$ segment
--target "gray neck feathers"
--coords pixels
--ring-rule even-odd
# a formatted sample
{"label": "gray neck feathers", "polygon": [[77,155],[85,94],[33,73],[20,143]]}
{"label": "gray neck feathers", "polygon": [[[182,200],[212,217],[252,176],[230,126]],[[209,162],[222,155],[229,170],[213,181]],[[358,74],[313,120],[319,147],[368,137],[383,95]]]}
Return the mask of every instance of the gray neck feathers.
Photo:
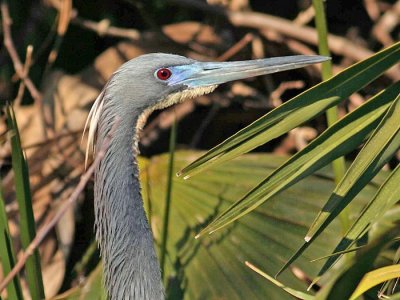
{"label": "gray neck feathers", "polygon": [[98,122],[96,149],[100,148],[117,114],[122,121],[113,135],[111,143],[103,159],[97,168],[95,174],[95,216],[96,236],[100,246],[104,269],[105,283],[110,299],[121,299],[152,300],[165,299],[161,280],[159,264],[154,250],[152,233],[146,217],[141,196],[138,167],[136,160],[137,151],[135,146],[137,142],[136,129],[140,113],[138,111],[134,113],[118,109],[116,102],[111,99],[102,99],[105,101],[100,118]]}

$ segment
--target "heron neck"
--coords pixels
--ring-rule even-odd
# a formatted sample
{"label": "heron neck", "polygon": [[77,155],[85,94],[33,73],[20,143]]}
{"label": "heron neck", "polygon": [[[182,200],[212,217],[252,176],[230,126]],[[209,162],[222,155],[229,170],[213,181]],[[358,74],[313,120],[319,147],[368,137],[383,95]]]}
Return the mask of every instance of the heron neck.
{"label": "heron neck", "polygon": [[[103,260],[106,287],[108,291],[110,299],[164,299],[159,265],[154,248],[152,232],[147,220],[143,206],[139,177],[139,170],[136,159],[137,151],[135,146],[137,137],[136,131],[139,114],[127,114],[119,117],[123,120],[116,130],[105,156],[97,168],[95,175],[95,216],[96,234],[100,247]],[[108,117],[102,117],[99,121],[97,147],[101,145],[110,126]]]}

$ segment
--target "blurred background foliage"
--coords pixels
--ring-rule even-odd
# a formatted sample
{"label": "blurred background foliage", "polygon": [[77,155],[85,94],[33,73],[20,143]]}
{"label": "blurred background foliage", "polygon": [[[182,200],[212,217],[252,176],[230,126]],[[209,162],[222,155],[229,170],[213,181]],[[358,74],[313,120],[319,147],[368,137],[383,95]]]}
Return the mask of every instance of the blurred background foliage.
{"label": "blurred background foliage", "polygon": [[[249,154],[211,169],[188,181],[177,178],[168,181],[167,152],[172,125],[178,120],[174,171],[178,171],[205,153],[186,149],[210,149],[258,118],[321,81],[320,66],[307,68],[224,85],[212,94],[151,115],[141,135],[141,173],[146,206],[155,236],[156,245],[160,246],[167,184],[173,183],[170,231],[168,235],[165,283],[169,299],[282,299],[286,297],[348,299],[357,286],[367,300],[399,292],[395,280],[360,279],[372,268],[399,265],[398,239],[399,223],[398,204],[384,209],[383,215],[357,243],[361,248],[349,254],[307,293],[307,287],[316,277],[325,261],[309,262],[331,253],[345,232],[344,225],[336,220],[296,262],[275,281],[273,277],[297,250],[317,214],[329,197],[334,187],[335,177],[328,166],[275,197],[268,206],[262,206],[209,238],[193,239],[197,233],[283,163],[288,155],[298,153],[327,128],[326,117],[321,115],[254,149],[259,154]],[[25,213],[31,228],[45,228],[75,188],[84,170],[84,150],[80,140],[88,110],[109,76],[126,60],[147,52],[172,52],[203,60],[236,60],[275,56],[318,53],[318,42],[314,19],[313,0],[166,0],[72,1],[68,0],[2,1],[9,8],[11,37],[21,62],[30,61],[25,70],[39,93],[35,95],[27,83],[25,91],[5,43],[0,43],[0,105],[3,109],[0,124],[0,172],[2,183],[0,198],[5,207],[0,207],[2,238],[0,257],[4,274],[21,256],[21,250],[26,248],[24,222],[20,219]],[[102,299],[100,257],[94,242],[93,229],[92,184],[90,183],[44,239],[35,255],[27,262],[27,266],[1,295],[10,299],[41,299],[44,290],[46,298],[71,299]],[[400,40],[400,0],[324,1],[329,34],[329,45],[335,74]],[[353,111],[373,96],[390,86],[396,90],[400,78],[398,46],[397,64],[383,75],[338,104],[339,118]],[[350,223],[374,195],[390,173],[398,164],[398,151],[351,204],[346,217]],[[255,265],[268,281],[245,266],[245,260]],[[356,157],[360,149],[356,147],[345,155],[349,163]],[[38,275],[35,283],[28,278],[34,273],[43,275],[43,288]],[[1,41],[5,36],[4,21],[1,27]],[[6,103],[13,103],[15,114]]]}

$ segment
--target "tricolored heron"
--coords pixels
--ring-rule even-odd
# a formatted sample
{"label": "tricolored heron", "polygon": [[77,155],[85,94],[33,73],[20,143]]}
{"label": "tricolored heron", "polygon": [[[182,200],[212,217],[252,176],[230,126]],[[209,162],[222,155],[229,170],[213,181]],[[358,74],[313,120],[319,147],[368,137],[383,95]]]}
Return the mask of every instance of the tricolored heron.
{"label": "tricolored heron", "polygon": [[99,244],[103,261],[106,288],[110,299],[133,299],[156,300],[164,298],[164,294],[159,265],[153,244],[153,236],[144,211],[140,188],[139,173],[136,157],[138,153],[138,131],[144,117],[154,110],[162,108],[211,92],[220,84],[235,80],[293,69],[325,61],[328,57],[318,56],[292,56],[233,62],[202,62],[176,55],[157,53],[140,56],[125,63],[114,73],[96,100],[90,112],[87,123],[90,125],[88,143],[90,148],[101,147],[117,116],[121,121],[112,136],[111,142],[95,172],[95,185],[94,192],[96,237]]}

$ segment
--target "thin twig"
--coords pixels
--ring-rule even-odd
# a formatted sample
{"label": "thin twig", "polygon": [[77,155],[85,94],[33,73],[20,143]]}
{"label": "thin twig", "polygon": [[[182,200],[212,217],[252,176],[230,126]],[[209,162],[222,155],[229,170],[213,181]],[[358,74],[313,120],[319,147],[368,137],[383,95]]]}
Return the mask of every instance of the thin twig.
{"label": "thin twig", "polygon": [[2,21],[4,38],[4,44],[10,56],[14,66],[14,68],[21,80],[23,80],[27,88],[36,102],[41,103],[43,98],[41,94],[36,87],[27,74],[24,73],[24,68],[19,57],[14,45],[13,41],[11,37],[11,31],[10,27],[12,23],[9,13],[8,7],[6,3],[2,2],[0,5],[2,17]]}
{"label": "thin twig", "polygon": [[392,7],[392,8],[386,11],[375,24],[372,30],[372,34],[376,37],[376,39],[384,45],[388,46],[395,42],[393,38],[392,38],[390,33],[394,30],[399,23],[400,17],[400,1],[397,1]]}
{"label": "thin twig", "polygon": [[[40,112],[42,116],[42,120],[44,123],[44,128],[47,129],[51,128],[49,124],[52,124],[51,119],[51,115],[45,111],[43,103],[43,96],[36,87],[28,75],[24,71],[24,67],[22,64],[15,47],[11,34],[11,29],[12,19],[10,18],[8,6],[7,6],[6,2],[2,2],[0,5],[2,20],[4,40],[4,44],[9,54],[14,66],[15,71],[19,77],[25,84],[35,102],[38,106]],[[48,131],[44,130],[44,135],[47,136],[47,132]]]}
{"label": "thin twig", "polygon": [[[308,26],[301,26],[285,19],[271,15],[254,12],[241,11],[239,12],[226,10],[218,6],[212,6],[203,1],[191,0],[167,0],[170,2],[180,5],[195,8],[204,12],[217,15],[224,17],[231,22],[234,26],[258,29],[264,36],[267,31],[274,31],[288,37],[300,40],[313,45],[318,45],[318,37],[315,29]],[[375,54],[366,48],[358,45],[347,39],[333,34],[329,34],[328,38],[330,50],[336,54],[345,56],[355,61],[363,60]],[[400,71],[392,69],[385,73],[391,78],[397,80],[400,76]]]}
{"label": "thin twig", "polygon": [[364,0],[364,7],[370,18],[376,23],[381,13],[378,2],[377,0]]}
{"label": "thin twig", "polygon": [[72,10],[72,0],[63,0],[57,8],[59,12],[57,28],[57,34],[51,50],[48,57],[47,64],[45,69],[43,78],[46,78],[48,73],[56,60],[63,40],[66,32],[70,23],[71,16]]}
{"label": "thin twig", "polygon": [[88,20],[83,19],[75,15],[71,18],[71,23],[79,26],[83,28],[91,30],[95,32],[100,36],[107,36],[123,38],[129,39],[135,41],[139,40],[141,36],[139,31],[134,29],[118,28],[110,25],[110,21],[108,19],[104,19],[99,22],[95,22]]}
{"label": "thin twig", "polygon": [[292,89],[300,89],[304,88],[305,84],[305,82],[301,80],[295,80],[297,81],[292,81],[282,82],[270,95],[270,97],[273,107],[276,107],[282,104],[281,98],[282,96],[287,90]]}
{"label": "thin twig", "polygon": [[83,127],[81,130],[77,130],[59,133],[58,133],[51,138],[46,139],[42,141],[24,146],[23,144],[23,149],[26,150],[34,148],[42,147],[56,142],[61,139],[68,136],[72,136],[80,134],[83,132]]}
{"label": "thin twig", "polygon": [[35,237],[26,249],[21,255],[19,260],[11,271],[3,280],[0,284],[0,294],[8,284],[21,270],[25,264],[27,260],[44,239],[50,231],[58,222],[65,213],[70,207],[74,203],[75,203],[84,188],[88,182],[91,178],[96,168],[100,162],[103,158],[106,152],[111,141],[113,135],[120,122],[119,117],[115,121],[113,126],[103,143],[103,144],[96,156],[96,158],[93,163],[88,169],[81,177],[80,181],[71,195],[66,201],[55,215],[52,220],[43,227],[38,231]]}
{"label": "thin twig", "polygon": [[254,39],[254,37],[252,33],[247,33],[243,38],[225,52],[222,55],[217,58],[217,61],[225,61],[229,59],[239,52],[240,51],[249,43]]}
{"label": "thin twig", "polygon": [[[315,29],[307,26],[301,26],[279,17],[260,13],[250,12],[228,12],[228,18],[232,24],[241,27],[246,27],[258,29],[262,31],[265,30],[272,30],[289,37],[295,38],[314,45],[318,45],[318,37]],[[329,35],[329,40],[330,50],[335,53],[348,57],[356,61],[364,59],[372,55],[374,53],[367,49],[357,45],[344,38],[330,34]]]}
{"label": "thin twig", "polygon": [[309,7],[299,13],[295,19],[294,18],[293,23],[300,25],[305,25],[311,21],[312,21],[315,15],[315,11],[312,5],[309,6]]}
{"label": "thin twig", "polygon": [[[29,70],[31,65],[32,59],[33,46],[31,45],[27,46],[25,62],[24,66],[23,71],[26,77],[29,73]],[[15,105],[19,106],[21,104],[25,89],[25,85],[24,81],[21,81],[19,87],[18,91],[17,96],[14,101]]]}

